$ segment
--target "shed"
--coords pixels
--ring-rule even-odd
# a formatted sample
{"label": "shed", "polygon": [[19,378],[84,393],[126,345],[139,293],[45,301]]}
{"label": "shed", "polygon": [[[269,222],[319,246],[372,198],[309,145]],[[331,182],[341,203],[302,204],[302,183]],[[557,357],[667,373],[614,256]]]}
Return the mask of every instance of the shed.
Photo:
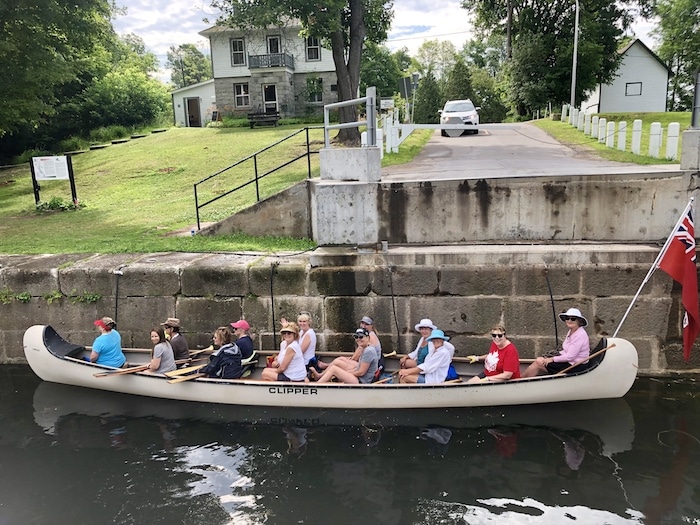
{"label": "shed", "polygon": [[204,127],[216,117],[216,103],[214,79],[210,79],[199,83],[177,89],[171,92],[175,125],[183,127]]}
{"label": "shed", "polygon": [[621,63],[614,80],[608,84],[599,84],[589,97],[580,107],[584,111],[595,113],[626,112],[665,112],[669,79],[671,72],[665,63],[639,39],[634,39],[618,51],[622,56]]}

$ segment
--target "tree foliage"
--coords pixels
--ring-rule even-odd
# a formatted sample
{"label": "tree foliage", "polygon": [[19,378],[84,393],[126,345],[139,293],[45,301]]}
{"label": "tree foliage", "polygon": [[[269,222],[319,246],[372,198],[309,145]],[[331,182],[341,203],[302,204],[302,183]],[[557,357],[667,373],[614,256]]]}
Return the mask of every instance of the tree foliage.
{"label": "tree foliage", "polygon": [[444,80],[447,74],[454,67],[456,56],[456,48],[451,42],[447,41],[430,40],[422,43],[416,54],[415,59],[421,66],[420,72],[425,74],[429,69],[437,80]]}
{"label": "tree foliage", "polygon": [[469,69],[461,57],[457,55],[454,65],[448,74],[443,93],[443,99],[449,100],[474,99],[474,92],[472,87],[471,76]]}
{"label": "tree foliage", "polygon": [[673,73],[667,107],[669,111],[688,111],[692,109],[693,97],[694,74],[700,67],[700,3],[696,0],[659,0],[656,6],[656,13],[659,19],[659,25],[655,33],[661,38],[662,43],[658,51],[659,58],[667,64]]}
{"label": "tree foliage", "polygon": [[91,74],[90,69],[93,53],[101,46],[101,42],[114,37],[110,21],[112,14],[112,3],[107,0],[74,0],[70,2],[22,0],[0,1],[0,76],[3,80],[3,109],[0,113],[0,136],[17,131],[25,126],[37,126],[55,112],[60,92],[64,85],[76,81],[89,82]]}
{"label": "tree foliage", "polygon": [[[473,14],[476,27],[488,35],[506,35],[507,3],[512,5],[513,60],[509,67],[508,81],[516,111],[522,114],[544,106],[549,102],[557,104],[570,100],[573,54],[573,38],[575,10],[572,2],[552,2],[548,0],[462,0],[461,6]],[[598,83],[606,83],[613,78],[620,61],[617,51],[620,37],[636,16],[649,14],[649,0],[621,0],[617,2],[606,0],[580,0],[580,10],[578,60],[575,101],[580,102],[588,91],[593,90]]]}
{"label": "tree foliage", "polygon": [[[316,36],[330,44],[338,81],[338,95],[340,102],[356,98],[360,82],[360,64],[365,41],[380,43],[386,40],[387,33],[393,14],[393,0],[325,0],[321,2],[314,0],[213,0],[212,5],[223,13],[216,22],[221,25],[241,29],[265,28],[290,24],[299,21],[302,27],[302,36]],[[339,131],[339,139],[346,143],[359,143],[359,130],[351,128]],[[357,120],[357,108],[350,106],[339,110],[341,122],[353,122]]]}
{"label": "tree foliage", "polygon": [[420,79],[415,98],[415,106],[413,110],[413,120],[415,123],[428,124],[436,124],[440,121],[438,111],[442,108],[443,100],[439,85],[431,69],[428,69],[424,76]]}
{"label": "tree foliage", "polygon": [[376,86],[378,96],[389,97],[398,92],[399,88],[399,83],[403,75],[399,67],[399,63],[395,55],[387,47],[368,42],[362,56],[360,72],[360,92],[364,93],[367,87]]}
{"label": "tree foliage", "polygon": [[194,44],[182,44],[176,47],[171,45],[167,53],[166,67],[171,68],[171,82],[176,89],[208,80],[212,78],[212,68],[211,59],[203,54]]}

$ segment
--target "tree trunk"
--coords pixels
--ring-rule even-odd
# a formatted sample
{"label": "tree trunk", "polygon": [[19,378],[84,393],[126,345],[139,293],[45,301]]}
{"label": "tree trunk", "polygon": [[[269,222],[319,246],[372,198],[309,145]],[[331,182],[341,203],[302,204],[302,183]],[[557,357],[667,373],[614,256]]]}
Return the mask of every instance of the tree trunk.
{"label": "tree trunk", "polygon": [[[366,30],[364,23],[364,9],[363,0],[350,0],[350,24],[349,47],[346,61],[344,35],[341,31],[332,32],[330,40],[335,67],[338,80],[338,101],[347,101],[358,97],[359,77],[361,56]],[[358,128],[341,129],[337,137],[340,142],[349,146],[356,146],[360,144],[360,133]],[[357,122],[357,106],[348,106],[339,109],[340,123]]]}

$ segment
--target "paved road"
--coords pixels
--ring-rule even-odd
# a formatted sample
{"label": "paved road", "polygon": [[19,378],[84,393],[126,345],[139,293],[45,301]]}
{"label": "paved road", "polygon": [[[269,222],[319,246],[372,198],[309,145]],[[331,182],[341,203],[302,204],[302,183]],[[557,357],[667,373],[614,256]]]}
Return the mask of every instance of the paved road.
{"label": "paved road", "polygon": [[469,179],[536,176],[541,175],[582,175],[671,172],[679,170],[679,164],[645,166],[601,160],[589,154],[578,153],[573,149],[563,145],[535,126],[525,123],[517,124],[491,125],[477,135],[466,135],[454,138],[441,136],[437,130],[422,152],[411,163],[382,168],[382,180],[390,182],[435,179]]}

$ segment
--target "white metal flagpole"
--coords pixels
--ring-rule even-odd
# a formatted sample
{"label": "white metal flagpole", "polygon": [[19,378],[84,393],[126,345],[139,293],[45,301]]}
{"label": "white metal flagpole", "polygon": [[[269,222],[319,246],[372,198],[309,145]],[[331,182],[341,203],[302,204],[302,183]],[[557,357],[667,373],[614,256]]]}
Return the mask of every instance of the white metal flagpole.
{"label": "white metal flagpole", "polygon": [[692,206],[694,201],[694,197],[691,197],[687,205],[684,209],[673,229],[644,279],[628,307],[612,337],[615,338],[637,299],[643,288],[658,267],[658,265],[668,249],[669,246],[688,211]]}

